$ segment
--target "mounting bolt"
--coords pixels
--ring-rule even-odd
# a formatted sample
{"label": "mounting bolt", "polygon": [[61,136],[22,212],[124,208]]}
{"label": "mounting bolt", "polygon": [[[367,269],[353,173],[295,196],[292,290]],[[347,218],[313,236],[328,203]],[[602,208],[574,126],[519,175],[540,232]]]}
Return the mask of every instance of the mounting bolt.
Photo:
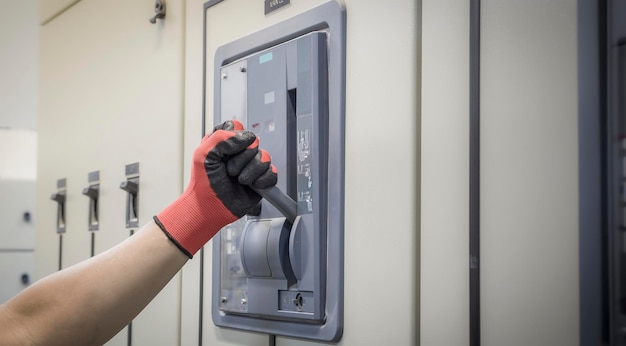
{"label": "mounting bolt", "polygon": [[241,305],[246,305],[247,304],[247,300],[244,298],[242,298],[241,301]]}
{"label": "mounting bolt", "polygon": [[227,303],[228,301],[227,297],[221,297],[220,302],[223,304]]}

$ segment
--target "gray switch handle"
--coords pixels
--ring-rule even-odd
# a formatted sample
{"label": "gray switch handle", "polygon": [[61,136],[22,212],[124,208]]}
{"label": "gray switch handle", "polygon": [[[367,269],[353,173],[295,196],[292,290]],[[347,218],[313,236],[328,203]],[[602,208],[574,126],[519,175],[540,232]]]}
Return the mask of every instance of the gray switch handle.
{"label": "gray switch handle", "polygon": [[296,218],[297,214],[297,203],[277,187],[273,186],[266,189],[260,189],[252,188],[254,191],[264,198],[280,211],[287,219],[291,223],[293,224]]}
{"label": "gray switch handle", "polygon": [[64,203],[65,201],[65,194],[60,192],[59,193],[55,193],[51,195],[51,199],[59,203]]}
{"label": "gray switch handle", "polygon": [[133,195],[137,195],[138,189],[138,184],[132,181],[128,180],[126,181],[122,181],[120,185],[120,189],[124,190]]}
{"label": "gray switch handle", "polygon": [[98,198],[98,189],[97,189],[92,186],[90,186],[83,189],[82,194],[89,197],[89,198],[94,199],[94,200]]}

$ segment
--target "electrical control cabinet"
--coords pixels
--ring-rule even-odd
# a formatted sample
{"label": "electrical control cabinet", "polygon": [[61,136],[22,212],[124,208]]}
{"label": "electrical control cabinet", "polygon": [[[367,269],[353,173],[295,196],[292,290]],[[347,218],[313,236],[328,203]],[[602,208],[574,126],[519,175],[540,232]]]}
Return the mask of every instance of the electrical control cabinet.
{"label": "electrical control cabinet", "polygon": [[[214,124],[236,118],[259,137],[261,147],[268,151],[279,173],[276,194],[261,193],[264,197],[260,215],[248,215],[227,226],[214,238],[212,314],[215,325],[311,339],[335,341],[341,338],[343,323],[343,160],[345,52],[345,10],[336,2],[328,2],[279,24],[220,47],[216,52],[215,65]],[[294,215],[277,206],[276,195],[293,206]]]}

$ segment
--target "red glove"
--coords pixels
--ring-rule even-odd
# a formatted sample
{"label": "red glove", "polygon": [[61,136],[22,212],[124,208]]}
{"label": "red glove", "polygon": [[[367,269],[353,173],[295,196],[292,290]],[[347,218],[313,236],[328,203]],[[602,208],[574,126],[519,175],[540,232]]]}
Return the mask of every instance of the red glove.
{"label": "red glove", "polygon": [[185,192],[175,201],[153,218],[155,221],[173,242],[190,258],[224,226],[235,221],[246,214],[259,214],[261,197],[248,186],[261,189],[271,187],[277,183],[277,175],[275,167],[271,164],[269,155],[266,151],[258,149],[258,139],[251,131],[243,131],[243,125],[234,119],[216,126],[213,133],[204,137],[200,145],[194,152],[190,180]]}

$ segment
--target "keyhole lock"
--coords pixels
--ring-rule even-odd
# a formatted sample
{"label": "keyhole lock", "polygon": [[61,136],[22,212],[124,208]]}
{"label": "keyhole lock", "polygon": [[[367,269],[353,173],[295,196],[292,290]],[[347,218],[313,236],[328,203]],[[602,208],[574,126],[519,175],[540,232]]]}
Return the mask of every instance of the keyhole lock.
{"label": "keyhole lock", "polygon": [[20,278],[20,280],[23,286],[27,286],[31,284],[30,275],[27,273],[23,273]]}
{"label": "keyhole lock", "polygon": [[301,310],[304,304],[304,299],[300,293],[297,293],[295,298],[292,301],[293,303],[296,307],[298,311]]}

